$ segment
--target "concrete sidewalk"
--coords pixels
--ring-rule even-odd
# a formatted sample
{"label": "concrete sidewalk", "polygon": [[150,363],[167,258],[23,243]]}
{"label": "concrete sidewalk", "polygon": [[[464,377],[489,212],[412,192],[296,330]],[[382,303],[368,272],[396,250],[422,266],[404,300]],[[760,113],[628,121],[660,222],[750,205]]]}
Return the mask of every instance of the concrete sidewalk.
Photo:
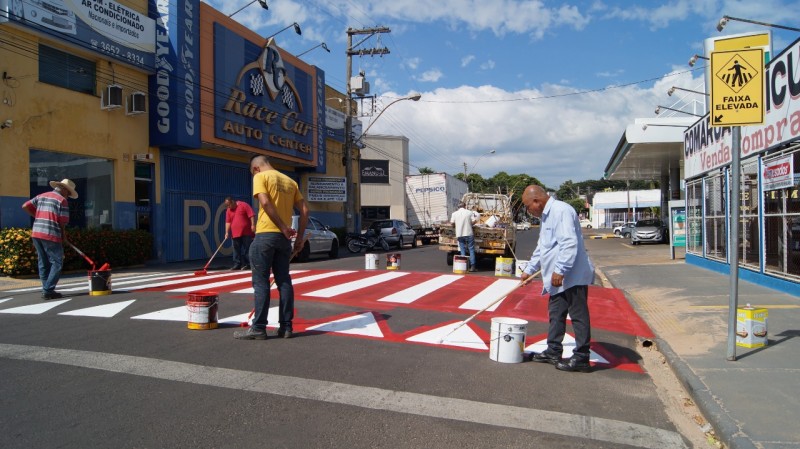
{"label": "concrete sidewalk", "polygon": [[619,254],[619,243],[613,259],[603,240],[587,240],[587,247],[601,274],[615,287],[624,290],[633,306],[657,336],[656,345],[726,446],[733,449],[748,448],[777,449],[800,448],[800,394],[800,325],[800,298],[743,281],[739,282],[738,304],[741,308],[747,304],[768,309],[768,346],[750,349],[736,346],[737,361],[727,361],[728,308],[730,288],[728,276],[687,264],[683,259],[670,260],[668,246],[657,245],[645,250],[658,255],[642,259],[640,247],[631,247],[634,259],[624,263],[626,256]]}

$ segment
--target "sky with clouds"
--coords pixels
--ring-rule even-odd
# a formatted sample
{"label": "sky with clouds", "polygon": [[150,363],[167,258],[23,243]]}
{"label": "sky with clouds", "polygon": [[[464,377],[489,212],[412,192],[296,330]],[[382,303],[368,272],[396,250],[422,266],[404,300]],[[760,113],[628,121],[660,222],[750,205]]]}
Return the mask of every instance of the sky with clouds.
{"label": "sky with clouds", "polygon": [[[625,129],[636,118],[651,118],[657,105],[689,110],[705,100],[696,94],[666,95],[671,86],[703,91],[704,60],[691,68],[687,63],[692,54],[703,54],[703,40],[728,34],[772,30],[775,55],[800,37],[798,33],[733,21],[720,33],[715,26],[723,15],[800,28],[796,13],[800,2],[783,0],[671,0],[667,1],[595,0],[564,2],[556,0],[268,0],[268,11],[255,3],[233,16],[239,22],[266,37],[295,21],[303,28],[300,37],[289,30],[276,36],[278,45],[297,55],[325,41],[330,53],[319,47],[303,55],[302,59],[325,70],[327,85],[345,92],[347,29],[387,27],[392,31],[367,38],[354,48],[389,48],[389,55],[352,57],[352,73],[364,72],[375,96],[377,112],[395,100],[417,92],[423,95],[419,102],[401,101],[392,105],[369,130],[369,134],[405,135],[410,141],[410,174],[423,167],[453,174],[466,170],[489,177],[501,171],[534,176],[552,189],[564,182],[600,179]],[[225,13],[233,13],[251,0],[203,0]],[[371,117],[361,117],[366,128]]]}

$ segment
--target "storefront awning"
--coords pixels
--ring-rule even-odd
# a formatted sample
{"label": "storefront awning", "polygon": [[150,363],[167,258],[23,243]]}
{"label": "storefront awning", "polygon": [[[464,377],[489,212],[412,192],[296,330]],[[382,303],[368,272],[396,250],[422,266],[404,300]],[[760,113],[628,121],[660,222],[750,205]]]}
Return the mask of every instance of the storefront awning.
{"label": "storefront awning", "polygon": [[633,124],[628,125],[620,140],[605,169],[604,178],[612,180],[659,180],[664,176],[668,176],[670,169],[680,167],[683,163],[683,132],[690,126],[698,120],[694,117],[658,117],[636,119]]}

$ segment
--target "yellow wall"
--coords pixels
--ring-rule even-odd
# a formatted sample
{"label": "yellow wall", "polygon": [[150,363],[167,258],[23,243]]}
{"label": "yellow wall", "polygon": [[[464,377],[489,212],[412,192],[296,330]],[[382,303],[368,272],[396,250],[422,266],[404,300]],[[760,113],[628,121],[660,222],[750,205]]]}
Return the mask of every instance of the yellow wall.
{"label": "yellow wall", "polygon": [[[107,85],[115,82],[123,87],[123,98],[135,91],[147,92],[147,75],[117,63],[103,59],[100,54],[74,49],[9,26],[2,26],[0,32],[3,41],[13,41],[15,45],[3,44],[0,48],[0,72],[7,72],[7,79],[0,83],[0,93],[7,101],[0,104],[0,122],[10,119],[14,122],[11,128],[0,130],[0,144],[3,154],[0,166],[0,196],[29,197],[29,149],[36,149],[110,159],[114,161],[115,201],[134,202],[134,153],[147,153],[149,149],[147,114],[126,117],[124,108],[108,111],[101,110],[99,92]],[[97,95],[90,95],[39,82],[38,46],[40,42],[57,49],[96,62],[97,82]],[[137,1],[127,5],[146,12],[146,1]]]}

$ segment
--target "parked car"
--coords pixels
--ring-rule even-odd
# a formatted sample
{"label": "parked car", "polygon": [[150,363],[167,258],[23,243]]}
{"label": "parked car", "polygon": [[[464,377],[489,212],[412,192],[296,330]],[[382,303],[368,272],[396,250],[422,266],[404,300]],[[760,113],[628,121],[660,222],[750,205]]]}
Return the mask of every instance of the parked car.
{"label": "parked car", "polygon": [[[632,229],[635,225],[635,222],[614,222],[613,232],[616,235],[621,235],[625,237],[629,237]],[[628,234],[627,236],[623,234],[623,229],[626,229],[627,228]]]}
{"label": "parked car", "polygon": [[409,224],[404,221],[395,219],[388,220],[379,220],[374,222],[370,225],[370,229],[381,233],[388,244],[400,248],[409,243],[415,249],[417,245],[416,232]]}
{"label": "parked car", "polygon": [[645,220],[639,220],[636,224],[631,235],[631,244],[636,245],[643,242],[668,243],[668,232],[666,224],[661,219],[647,219]]}
{"label": "parked car", "polygon": [[630,238],[633,233],[636,223],[634,222],[630,222],[626,223],[621,227],[619,231],[619,235],[625,238]]}
{"label": "parked car", "polygon": [[531,228],[531,224],[529,222],[525,221],[524,221],[516,224],[516,229],[519,230],[527,230]]}
{"label": "parked car", "polygon": [[[326,254],[331,258],[338,258],[339,242],[335,233],[331,231],[329,227],[314,217],[309,217],[305,233],[307,241],[300,253],[296,256],[294,260],[300,262],[307,262],[312,254]],[[292,217],[292,228],[297,230],[299,216],[296,215]],[[292,244],[295,243],[293,238]]]}
{"label": "parked car", "polygon": [[583,228],[591,229],[592,227],[591,221],[587,219],[581,219],[580,222],[580,226]]}

